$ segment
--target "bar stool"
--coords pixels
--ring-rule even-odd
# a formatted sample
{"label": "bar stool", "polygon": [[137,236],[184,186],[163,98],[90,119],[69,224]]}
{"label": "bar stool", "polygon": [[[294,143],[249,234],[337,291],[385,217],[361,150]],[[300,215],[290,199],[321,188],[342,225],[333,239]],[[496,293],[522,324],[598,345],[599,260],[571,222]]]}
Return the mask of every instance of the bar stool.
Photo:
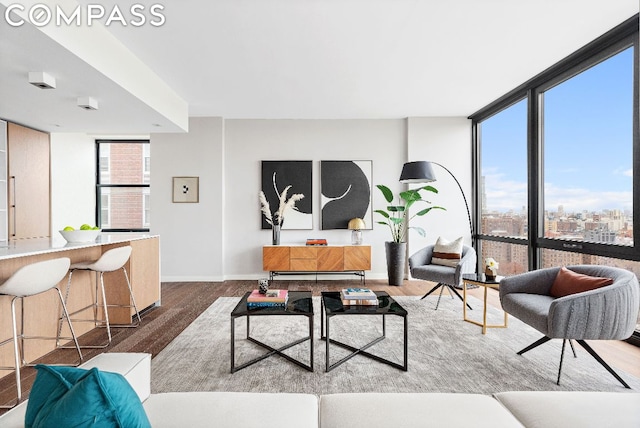
{"label": "bar stool", "polygon": [[[58,339],[57,337],[27,336],[24,330],[24,298],[35,295],[54,289],[56,290],[62,307],[63,319],[66,319],[81,363],[83,358],[63,297],[57,285],[65,277],[70,265],[70,258],[58,258],[51,260],[38,262],[27,265],[19,269],[0,286],[0,295],[13,296],[11,302],[12,324],[12,338],[0,342],[0,346],[13,342],[15,367],[1,367],[1,369],[8,370],[15,369],[17,392],[17,402],[20,402],[22,395],[21,388],[20,367],[33,365],[25,361],[24,350],[24,339]],[[19,334],[18,331],[15,302],[20,299],[22,303],[21,318],[21,329]],[[9,408],[14,406],[0,406],[4,408]]]}
{"label": "bar stool", "polygon": [[[71,318],[71,322],[93,322],[96,327],[105,327],[107,332],[108,339],[105,344],[97,345],[81,345],[80,348],[102,349],[110,345],[112,340],[111,331],[111,327],[136,327],[141,323],[141,318],[136,305],[130,282],[125,266],[130,257],[132,250],[131,246],[124,246],[115,248],[107,251],[97,260],[93,262],[74,263],[69,268],[69,275],[65,297],[65,302],[67,301],[71,284],[72,275],[75,270],[84,270],[96,272],[96,286],[94,303],[71,313],[71,316],[91,308],[95,311],[93,319],[77,319]],[[106,298],[103,276],[105,272],[112,272],[122,269],[126,280],[129,292],[131,304],[108,304]],[[109,322],[108,307],[134,308],[137,321],[133,321],[129,324],[120,324],[116,325]],[[58,346],[60,339],[68,339],[60,336],[62,327],[62,316],[59,321],[58,338]],[[98,319],[98,308],[101,308],[103,312],[103,319]],[[99,303],[99,292],[101,296],[102,304]]]}

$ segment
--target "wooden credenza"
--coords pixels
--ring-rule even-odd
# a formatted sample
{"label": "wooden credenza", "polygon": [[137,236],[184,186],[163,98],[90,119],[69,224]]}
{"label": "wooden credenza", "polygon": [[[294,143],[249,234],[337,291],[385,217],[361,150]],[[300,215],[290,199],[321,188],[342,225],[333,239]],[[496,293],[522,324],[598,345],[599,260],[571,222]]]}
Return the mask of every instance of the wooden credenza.
{"label": "wooden credenza", "polygon": [[292,246],[281,246],[263,246],[263,270],[268,271],[272,280],[274,275],[285,273],[333,273],[346,272],[355,273],[364,279],[364,272],[371,269],[371,247],[366,245],[324,246],[308,246],[304,245]]}

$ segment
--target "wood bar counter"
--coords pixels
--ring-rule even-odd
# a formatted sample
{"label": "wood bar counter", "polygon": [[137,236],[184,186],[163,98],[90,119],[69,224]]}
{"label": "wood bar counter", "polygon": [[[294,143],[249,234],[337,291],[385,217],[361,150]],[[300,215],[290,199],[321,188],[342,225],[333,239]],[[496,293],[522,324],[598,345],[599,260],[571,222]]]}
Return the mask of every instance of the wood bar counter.
{"label": "wood bar counter", "polygon": [[[125,266],[129,275],[138,310],[160,304],[160,281],[159,236],[155,235],[128,233],[114,234],[103,233],[92,243],[66,243],[61,237],[53,239],[30,239],[0,244],[0,284],[21,267],[35,262],[67,256],[73,263],[97,260],[107,250],[117,247],[131,245],[132,249],[131,257]],[[26,334],[30,336],[55,336],[60,312],[60,304],[54,290],[24,300],[24,326]],[[91,304],[95,291],[95,273],[87,271],[75,271],[67,305],[70,312]],[[130,304],[130,299],[123,273],[120,271],[105,273],[104,278],[108,303]],[[55,349],[55,340],[26,340],[25,345],[25,359],[31,362]],[[11,321],[10,296],[0,296],[0,341],[10,338],[12,327]],[[131,322],[131,317],[134,311],[128,308],[109,308],[109,320],[115,324]],[[0,366],[13,366],[12,345],[0,346]],[[74,329],[79,336],[94,328],[93,323],[75,322]],[[93,310],[89,309],[83,313],[77,314],[72,318],[93,318]],[[64,296],[68,279],[67,275],[58,285]],[[12,372],[0,370],[0,378]],[[68,328],[64,328],[63,335],[69,335]],[[19,302],[16,310],[21,310]]]}

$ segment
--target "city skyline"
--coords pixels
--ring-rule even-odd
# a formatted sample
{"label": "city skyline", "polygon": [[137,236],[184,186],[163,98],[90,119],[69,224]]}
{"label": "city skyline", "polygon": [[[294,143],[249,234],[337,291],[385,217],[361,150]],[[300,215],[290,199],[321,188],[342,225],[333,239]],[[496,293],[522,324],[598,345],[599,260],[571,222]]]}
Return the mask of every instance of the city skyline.
{"label": "city skyline", "polygon": [[[561,205],[569,212],[615,210],[632,211],[633,189],[632,181],[633,81],[633,48],[628,48],[593,67],[547,90],[543,95],[544,111],[542,136],[544,140],[544,210],[551,211]],[[485,205],[482,211],[517,212],[528,205],[527,196],[527,100],[524,99],[481,123],[482,173]]]}

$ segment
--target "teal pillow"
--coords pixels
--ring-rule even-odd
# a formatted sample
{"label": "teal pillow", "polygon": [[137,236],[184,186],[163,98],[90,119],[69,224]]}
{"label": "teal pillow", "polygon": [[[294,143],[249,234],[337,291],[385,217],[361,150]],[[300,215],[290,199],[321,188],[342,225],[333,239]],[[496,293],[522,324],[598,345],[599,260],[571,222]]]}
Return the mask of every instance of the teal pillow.
{"label": "teal pillow", "polygon": [[100,371],[95,367],[89,370],[71,367],[61,367],[42,365],[36,365],[37,375],[29,397],[25,419],[25,427],[30,428],[63,427],[151,427],[139,397],[123,376],[116,373]]}

